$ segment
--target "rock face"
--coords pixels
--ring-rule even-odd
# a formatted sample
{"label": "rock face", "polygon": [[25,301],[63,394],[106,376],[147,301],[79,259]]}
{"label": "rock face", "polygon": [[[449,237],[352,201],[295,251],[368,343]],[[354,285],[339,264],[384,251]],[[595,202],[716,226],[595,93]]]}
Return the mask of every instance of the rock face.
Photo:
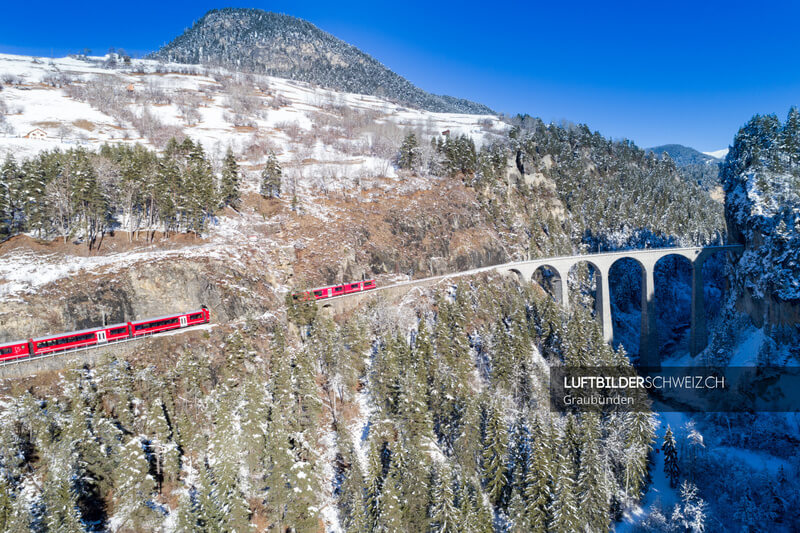
{"label": "rock face", "polygon": [[495,114],[488,107],[471,101],[427,93],[387,68],[374,58],[306,21],[290,16],[253,9],[224,9],[210,11],[181,35],[149,57],[182,63],[220,65],[230,68],[312,83],[335,90],[379,96],[431,111],[479,114]]}
{"label": "rock face", "polygon": [[[71,331],[116,323],[190,310],[205,305],[211,310],[213,322],[227,322],[235,319],[262,313],[270,303],[263,284],[249,282],[227,265],[211,260],[193,261],[181,260],[136,265],[121,272],[96,277],[86,274],[58,282],[48,288],[47,293],[30,296],[26,301],[4,304],[0,313],[0,342],[22,339],[46,334]],[[226,278],[236,279],[236,283],[220,282]]]}

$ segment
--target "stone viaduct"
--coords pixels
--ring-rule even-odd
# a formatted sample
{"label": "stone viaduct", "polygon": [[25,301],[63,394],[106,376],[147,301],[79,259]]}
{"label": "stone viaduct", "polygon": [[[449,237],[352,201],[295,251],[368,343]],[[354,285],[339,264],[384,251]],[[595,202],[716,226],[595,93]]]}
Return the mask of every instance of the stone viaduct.
{"label": "stone viaduct", "polygon": [[595,315],[602,329],[605,340],[611,343],[613,334],[610,299],[609,271],[618,260],[631,259],[637,262],[641,271],[641,306],[640,367],[660,368],[656,323],[654,275],[656,264],[662,259],[669,256],[685,257],[692,266],[692,287],[690,337],[690,353],[695,356],[706,347],[708,338],[704,305],[703,280],[703,262],[713,254],[720,252],[743,252],[743,245],[721,245],[723,246],[642,249],[569,256],[544,258],[508,263],[445,275],[409,281],[376,289],[367,293],[359,293],[318,301],[320,305],[327,307],[331,306],[340,310],[350,307],[344,301],[352,303],[377,292],[386,291],[397,293],[415,287],[432,285],[441,280],[491,271],[517,275],[521,281],[534,282],[534,276],[539,269],[546,268],[552,273],[557,290],[556,298],[566,308],[569,304],[568,277],[571,269],[581,263],[587,263],[593,267],[596,278]]}

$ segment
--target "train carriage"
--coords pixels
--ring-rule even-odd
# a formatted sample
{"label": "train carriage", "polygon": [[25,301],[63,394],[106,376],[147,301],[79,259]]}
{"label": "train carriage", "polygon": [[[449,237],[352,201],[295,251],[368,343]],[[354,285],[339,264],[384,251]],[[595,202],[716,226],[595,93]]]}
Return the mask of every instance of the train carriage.
{"label": "train carriage", "polygon": [[129,323],[132,337],[134,337],[182,328],[194,325],[206,323],[209,321],[209,313],[207,309],[203,308],[198,310],[176,315],[171,315],[133,322]]}
{"label": "train carriage", "polygon": [[377,288],[376,279],[368,280],[332,286],[316,288],[308,291],[292,294],[293,300],[318,300],[360,292]]}
{"label": "train carriage", "polygon": [[95,328],[41,337],[24,341],[0,344],[0,363],[27,357],[44,355],[76,349],[85,348],[121,341],[145,335],[207,323],[210,321],[210,313],[206,307],[189,312],[133,322],[121,323]]}
{"label": "train carriage", "polygon": [[98,343],[109,342],[113,342],[126,339],[130,337],[130,323],[120,323],[100,328],[98,335]]}
{"label": "train carriage", "polygon": [[35,338],[31,340],[34,355],[41,355],[54,352],[86,347],[93,346],[98,343],[98,328],[82,330],[59,335]]}
{"label": "train carriage", "polygon": [[9,361],[24,357],[29,357],[31,354],[29,341],[16,341],[11,343],[0,344],[0,361]]}

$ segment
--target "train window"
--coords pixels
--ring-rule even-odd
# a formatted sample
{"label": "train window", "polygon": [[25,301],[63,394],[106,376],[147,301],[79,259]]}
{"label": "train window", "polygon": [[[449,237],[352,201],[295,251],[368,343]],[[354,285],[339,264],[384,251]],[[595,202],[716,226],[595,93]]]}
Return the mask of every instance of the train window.
{"label": "train window", "polygon": [[116,328],[109,330],[109,335],[113,335],[114,336],[127,333],[128,330],[127,327],[119,327],[121,328]]}
{"label": "train window", "polygon": [[353,288],[357,288],[359,287],[359,283],[353,283],[349,285],[352,290]]}
{"label": "train window", "polygon": [[163,326],[177,324],[179,320],[178,318],[171,318],[169,319],[161,320],[142,324],[138,324],[134,327],[135,331],[142,331],[140,330],[155,328]]}
{"label": "train window", "polygon": [[10,347],[6,347],[8,348],[0,348],[0,356],[8,355],[12,353],[13,349]]}
{"label": "train window", "polygon": [[319,291],[314,291],[315,296],[321,296],[323,295],[323,291],[321,290],[317,290]]}
{"label": "train window", "polygon": [[203,318],[203,314],[201,313],[197,313],[195,314],[189,315],[188,320],[199,320]]}
{"label": "train window", "polygon": [[95,340],[95,333],[93,332],[79,335],[75,335],[58,339],[53,339],[40,342],[36,343],[38,347],[43,348],[54,346],[60,346],[62,345],[91,340]]}

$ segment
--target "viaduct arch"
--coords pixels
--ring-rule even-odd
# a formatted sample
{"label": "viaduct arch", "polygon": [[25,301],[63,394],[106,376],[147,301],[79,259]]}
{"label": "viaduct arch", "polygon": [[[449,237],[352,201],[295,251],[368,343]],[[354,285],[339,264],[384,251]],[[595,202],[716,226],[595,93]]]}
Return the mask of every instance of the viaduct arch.
{"label": "viaduct arch", "polygon": [[672,255],[684,257],[690,262],[692,270],[691,296],[690,351],[694,356],[706,347],[708,339],[704,306],[703,281],[703,265],[706,259],[716,252],[743,252],[743,245],[723,245],[723,246],[645,249],[537,259],[500,265],[492,268],[502,273],[513,273],[523,280],[533,281],[534,275],[539,268],[546,267],[554,271],[560,279],[556,280],[560,285],[561,302],[565,307],[569,306],[569,289],[567,280],[570,270],[580,262],[590,263],[598,277],[595,301],[595,315],[602,329],[604,338],[608,342],[612,342],[613,334],[610,300],[609,273],[613,264],[624,258],[634,259],[640,266],[642,274],[641,285],[641,310],[640,366],[654,368],[660,367],[656,326],[655,292],[654,275],[656,263],[663,258]]}

